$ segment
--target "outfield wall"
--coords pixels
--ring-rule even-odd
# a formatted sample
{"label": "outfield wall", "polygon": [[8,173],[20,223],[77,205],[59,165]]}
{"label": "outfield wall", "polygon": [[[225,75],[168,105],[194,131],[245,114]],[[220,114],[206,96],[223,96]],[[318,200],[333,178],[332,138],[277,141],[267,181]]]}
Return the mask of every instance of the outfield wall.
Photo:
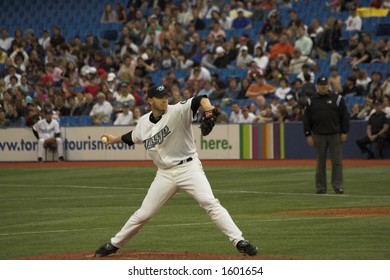
{"label": "outfield wall", "polygon": [[[201,159],[313,159],[315,155],[312,147],[307,146],[303,131],[302,123],[298,122],[290,123],[251,124],[233,125],[217,125],[209,136],[205,137],[201,136],[199,126],[194,124],[194,130],[198,152]],[[65,158],[70,161],[127,160],[144,160],[148,159],[142,144],[130,147],[125,144],[116,144],[112,146],[105,146],[100,140],[100,136],[105,133],[116,135],[121,135],[130,131],[131,127],[108,126],[90,127],[62,127],[61,131],[64,142]],[[8,129],[0,129],[0,161],[4,162],[15,161],[37,161],[37,142],[30,128],[10,128]],[[355,159],[361,159],[362,155],[355,144],[355,140],[365,134],[367,123],[362,121],[351,121],[351,130],[348,136],[348,140],[343,145],[344,158]]]}

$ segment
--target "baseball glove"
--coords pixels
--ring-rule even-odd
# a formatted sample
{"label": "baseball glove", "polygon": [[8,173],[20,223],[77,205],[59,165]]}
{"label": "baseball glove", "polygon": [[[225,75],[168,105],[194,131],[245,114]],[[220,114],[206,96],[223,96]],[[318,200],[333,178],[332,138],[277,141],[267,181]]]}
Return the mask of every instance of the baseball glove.
{"label": "baseball glove", "polygon": [[215,125],[217,117],[220,113],[219,112],[216,108],[213,109],[208,111],[204,111],[202,116],[201,119],[200,126],[201,132],[203,136],[207,136],[212,130]]}

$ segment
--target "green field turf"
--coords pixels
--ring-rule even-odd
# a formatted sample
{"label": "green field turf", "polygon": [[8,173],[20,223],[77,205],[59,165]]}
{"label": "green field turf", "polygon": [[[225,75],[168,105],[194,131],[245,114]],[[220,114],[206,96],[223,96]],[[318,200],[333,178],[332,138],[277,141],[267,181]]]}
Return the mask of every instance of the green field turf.
{"label": "green field turf", "polygon": [[[390,173],[388,167],[345,167],[345,195],[335,195],[330,188],[328,195],[314,195],[314,167],[205,167],[206,173],[217,197],[229,212],[246,237],[258,246],[264,256],[318,259],[390,259],[390,216],[367,217],[311,216],[286,215],[281,212],[290,210],[390,206]],[[123,168],[108,168],[0,169],[0,240],[1,244],[0,259],[9,259],[60,252],[93,251],[118,231],[129,217],[139,206],[155,173],[155,167],[127,167]],[[150,221],[138,235],[125,246],[124,250],[146,250],[204,252],[227,254],[237,254],[235,249],[214,225],[206,214],[188,194],[180,192],[165,205],[155,218]]]}

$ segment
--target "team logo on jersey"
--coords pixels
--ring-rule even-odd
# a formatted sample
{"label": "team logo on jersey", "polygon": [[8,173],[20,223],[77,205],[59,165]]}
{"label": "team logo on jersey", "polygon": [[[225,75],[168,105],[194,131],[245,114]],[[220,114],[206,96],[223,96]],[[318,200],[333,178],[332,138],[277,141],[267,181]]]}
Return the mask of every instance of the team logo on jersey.
{"label": "team logo on jersey", "polygon": [[144,141],[144,146],[146,150],[149,150],[153,148],[157,145],[162,143],[164,141],[165,137],[171,133],[168,126],[166,126],[156,134],[152,136],[152,137],[145,140]]}

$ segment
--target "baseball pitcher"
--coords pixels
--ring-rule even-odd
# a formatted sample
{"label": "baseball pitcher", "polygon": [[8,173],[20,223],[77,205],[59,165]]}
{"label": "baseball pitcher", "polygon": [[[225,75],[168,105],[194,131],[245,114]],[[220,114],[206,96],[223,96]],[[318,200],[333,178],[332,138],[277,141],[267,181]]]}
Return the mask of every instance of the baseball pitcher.
{"label": "baseball pitcher", "polygon": [[257,247],[244,239],[240,230],[235,224],[227,211],[214,196],[212,190],[197,154],[192,127],[192,123],[200,107],[204,110],[200,127],[203,135],[208,135],[214,126],[218,112],[210,103],[209,99],[205,96],[198,96],[174,105],[168,105],[168,90],[163,86],[153,86],[148,91],[148,102],[151,108],[151,112],[141,117],[134,130],[121,136],[115,136],[108,134],[102,135],[108,139],[107,144],[121,143],[123,142],[129,145],[138,144],[143,144],[149,155],[158,168],[156,175],[140,207],[129,219],[118,233],[107,243],[98,248],[95,253],[95,257],[103,257],[114,253],[136,235],[150,219],[154,217],[163,205],[176,193],[182,190],[191,195],[208,214],[217,227],[223,232],[236,247],[239,252],[252,256],[256,255],[258,251]]}

